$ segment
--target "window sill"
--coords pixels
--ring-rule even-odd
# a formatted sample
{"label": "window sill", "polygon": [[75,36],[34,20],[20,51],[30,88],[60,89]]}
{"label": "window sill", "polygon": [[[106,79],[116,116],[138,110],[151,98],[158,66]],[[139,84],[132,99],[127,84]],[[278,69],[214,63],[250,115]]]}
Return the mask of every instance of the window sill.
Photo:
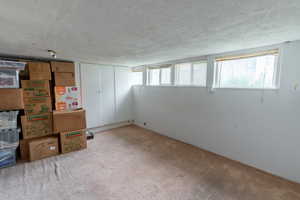
{"label": "window sill", "polygon": [[281,88],[229,88],[231,87],[225,88],[226,87],[222,88],[214,88],[210,89],[213,91],[218,90],[240,90],[255,91],[277,91]]}
{"label": "window sill", "polygon": [[133,86],[142,87],[159,87],[166,88],[164,87],[173,88],[208,88],[205,86],[189,85],[135,85]]}

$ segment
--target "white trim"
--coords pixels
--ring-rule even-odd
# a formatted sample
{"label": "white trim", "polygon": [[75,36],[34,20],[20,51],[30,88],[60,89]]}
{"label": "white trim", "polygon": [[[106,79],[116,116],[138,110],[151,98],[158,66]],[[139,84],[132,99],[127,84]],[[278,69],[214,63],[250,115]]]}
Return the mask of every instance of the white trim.
{"label": "white trim", "polygon": [[110,130],[112,129],[121,127],[130,125],[132,124],[132,120],[128,120],[131,122],[124,121],[126,122],[120,122],[112,124],[102,126],[98,127],[90,128],[86,130],[94,131],[96,134],[100,133],[104,131]]}

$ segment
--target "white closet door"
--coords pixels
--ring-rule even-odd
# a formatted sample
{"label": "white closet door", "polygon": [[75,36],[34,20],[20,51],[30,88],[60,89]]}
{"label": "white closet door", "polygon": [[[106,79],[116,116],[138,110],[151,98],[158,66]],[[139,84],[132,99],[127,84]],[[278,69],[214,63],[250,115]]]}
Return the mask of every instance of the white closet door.
{"label": "white closet door", "polygon": [[101,112],[101,125],[105,125],[115,123],[115,103],[114,84],[114,68],[109,66],[103,66],[99,69],[101,69],[101,96],[100,94],[101,102],[100,108]]}
{"label": "white closet door", "polygon": [[101,89],[100,91],[101,83],[101,73],[100,68],[98,65],[88,64],[81,64],[80,69],[81,67],[81,86],[83,106],[86,110],[86,114],[87,128],[92,128],[96,127],[101,126],[102,121],[101,118],[101,114],[100,110],[101,110],[100,104],[101,98]]}
{"label": "white closet door", "polygon": [[115,67],[115,84],[116,104],[116,121],[118,122],[127,121],[132,119],[131,106],[132,95],[131,94],[131,86],[129,77],[130,73],[130,69],[125,67]]}

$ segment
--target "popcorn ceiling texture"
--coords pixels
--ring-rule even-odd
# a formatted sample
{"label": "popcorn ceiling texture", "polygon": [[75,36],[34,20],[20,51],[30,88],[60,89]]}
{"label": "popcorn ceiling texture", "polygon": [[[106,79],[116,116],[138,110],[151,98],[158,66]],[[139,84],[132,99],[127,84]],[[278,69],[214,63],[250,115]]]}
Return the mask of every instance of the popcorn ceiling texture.
{"label": "popcorn ceiling texture", "polygon": [[91,0],[87,1],[77,0],[53,0],[49,1],[35,0],[18,1],[14,0],[0,0],[1,5],[0,10],[0,53],[33,56],[49,57],[47,49],[54,49],[58,54],[58,58],[97,63],[135,66],[209,54],[218,53],[275,44],[290,40],[300,40],[300,0],[253,0],[249,1],[231,0],[226,1],[214,0],[162,0],[158,1],[152,0]]}
{"label": "popcorn ceiling texture", "polygon": [[29,163],[20,164],[10,168],[0,170],[0,200],[52,200],[56,199],[63,200],[171,200],[273,200],[300,200],[300,185],[273,176],[189,145],[157,134],[153,132],[134,126],[127,126],[97,134],[94,140],[88,142],[88,149]]}

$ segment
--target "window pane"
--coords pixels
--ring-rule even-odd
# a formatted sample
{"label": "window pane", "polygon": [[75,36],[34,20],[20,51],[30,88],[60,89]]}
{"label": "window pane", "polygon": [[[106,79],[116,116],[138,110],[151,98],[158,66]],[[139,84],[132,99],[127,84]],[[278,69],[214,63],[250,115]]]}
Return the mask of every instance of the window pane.
{"label": "window pane", "polygon": [[161,84],[170,84],[171,82],[171,69],[170,67],[168,68],[161,68]]}
{"label": "window pane", "polygon": [[131,72],[131,81],[132,85],[142,85],[143,83],[143,72]]}
{"label": "window pane", "polygon": [[149,85],[159,85],[159,77],[160,69],[150,69],[149,72],[148,76],[149,80]]}
{"label": "window pane", "polygon": [[275,86],[274,82],[275,70],[276,59],[277,55],[265,55],[267,56],[254,57],[250,58],[222,61],[216,62],[219,70],[219,86],[227,88],[274,88]]}
{"label": "window pane", "polygon": [[200,62],[198,63],[193,63],[193,84],[196,85],[202,86],[206,86],[207,67],[207,63],[205,62]]}
{"label": "window pane", "polygon": [[176,74],[176,84],[181,85],[190,85],[191,83],[191,69],[192,71],[191,63],[181,63],[183,64],[178,64],[175,66]]}

